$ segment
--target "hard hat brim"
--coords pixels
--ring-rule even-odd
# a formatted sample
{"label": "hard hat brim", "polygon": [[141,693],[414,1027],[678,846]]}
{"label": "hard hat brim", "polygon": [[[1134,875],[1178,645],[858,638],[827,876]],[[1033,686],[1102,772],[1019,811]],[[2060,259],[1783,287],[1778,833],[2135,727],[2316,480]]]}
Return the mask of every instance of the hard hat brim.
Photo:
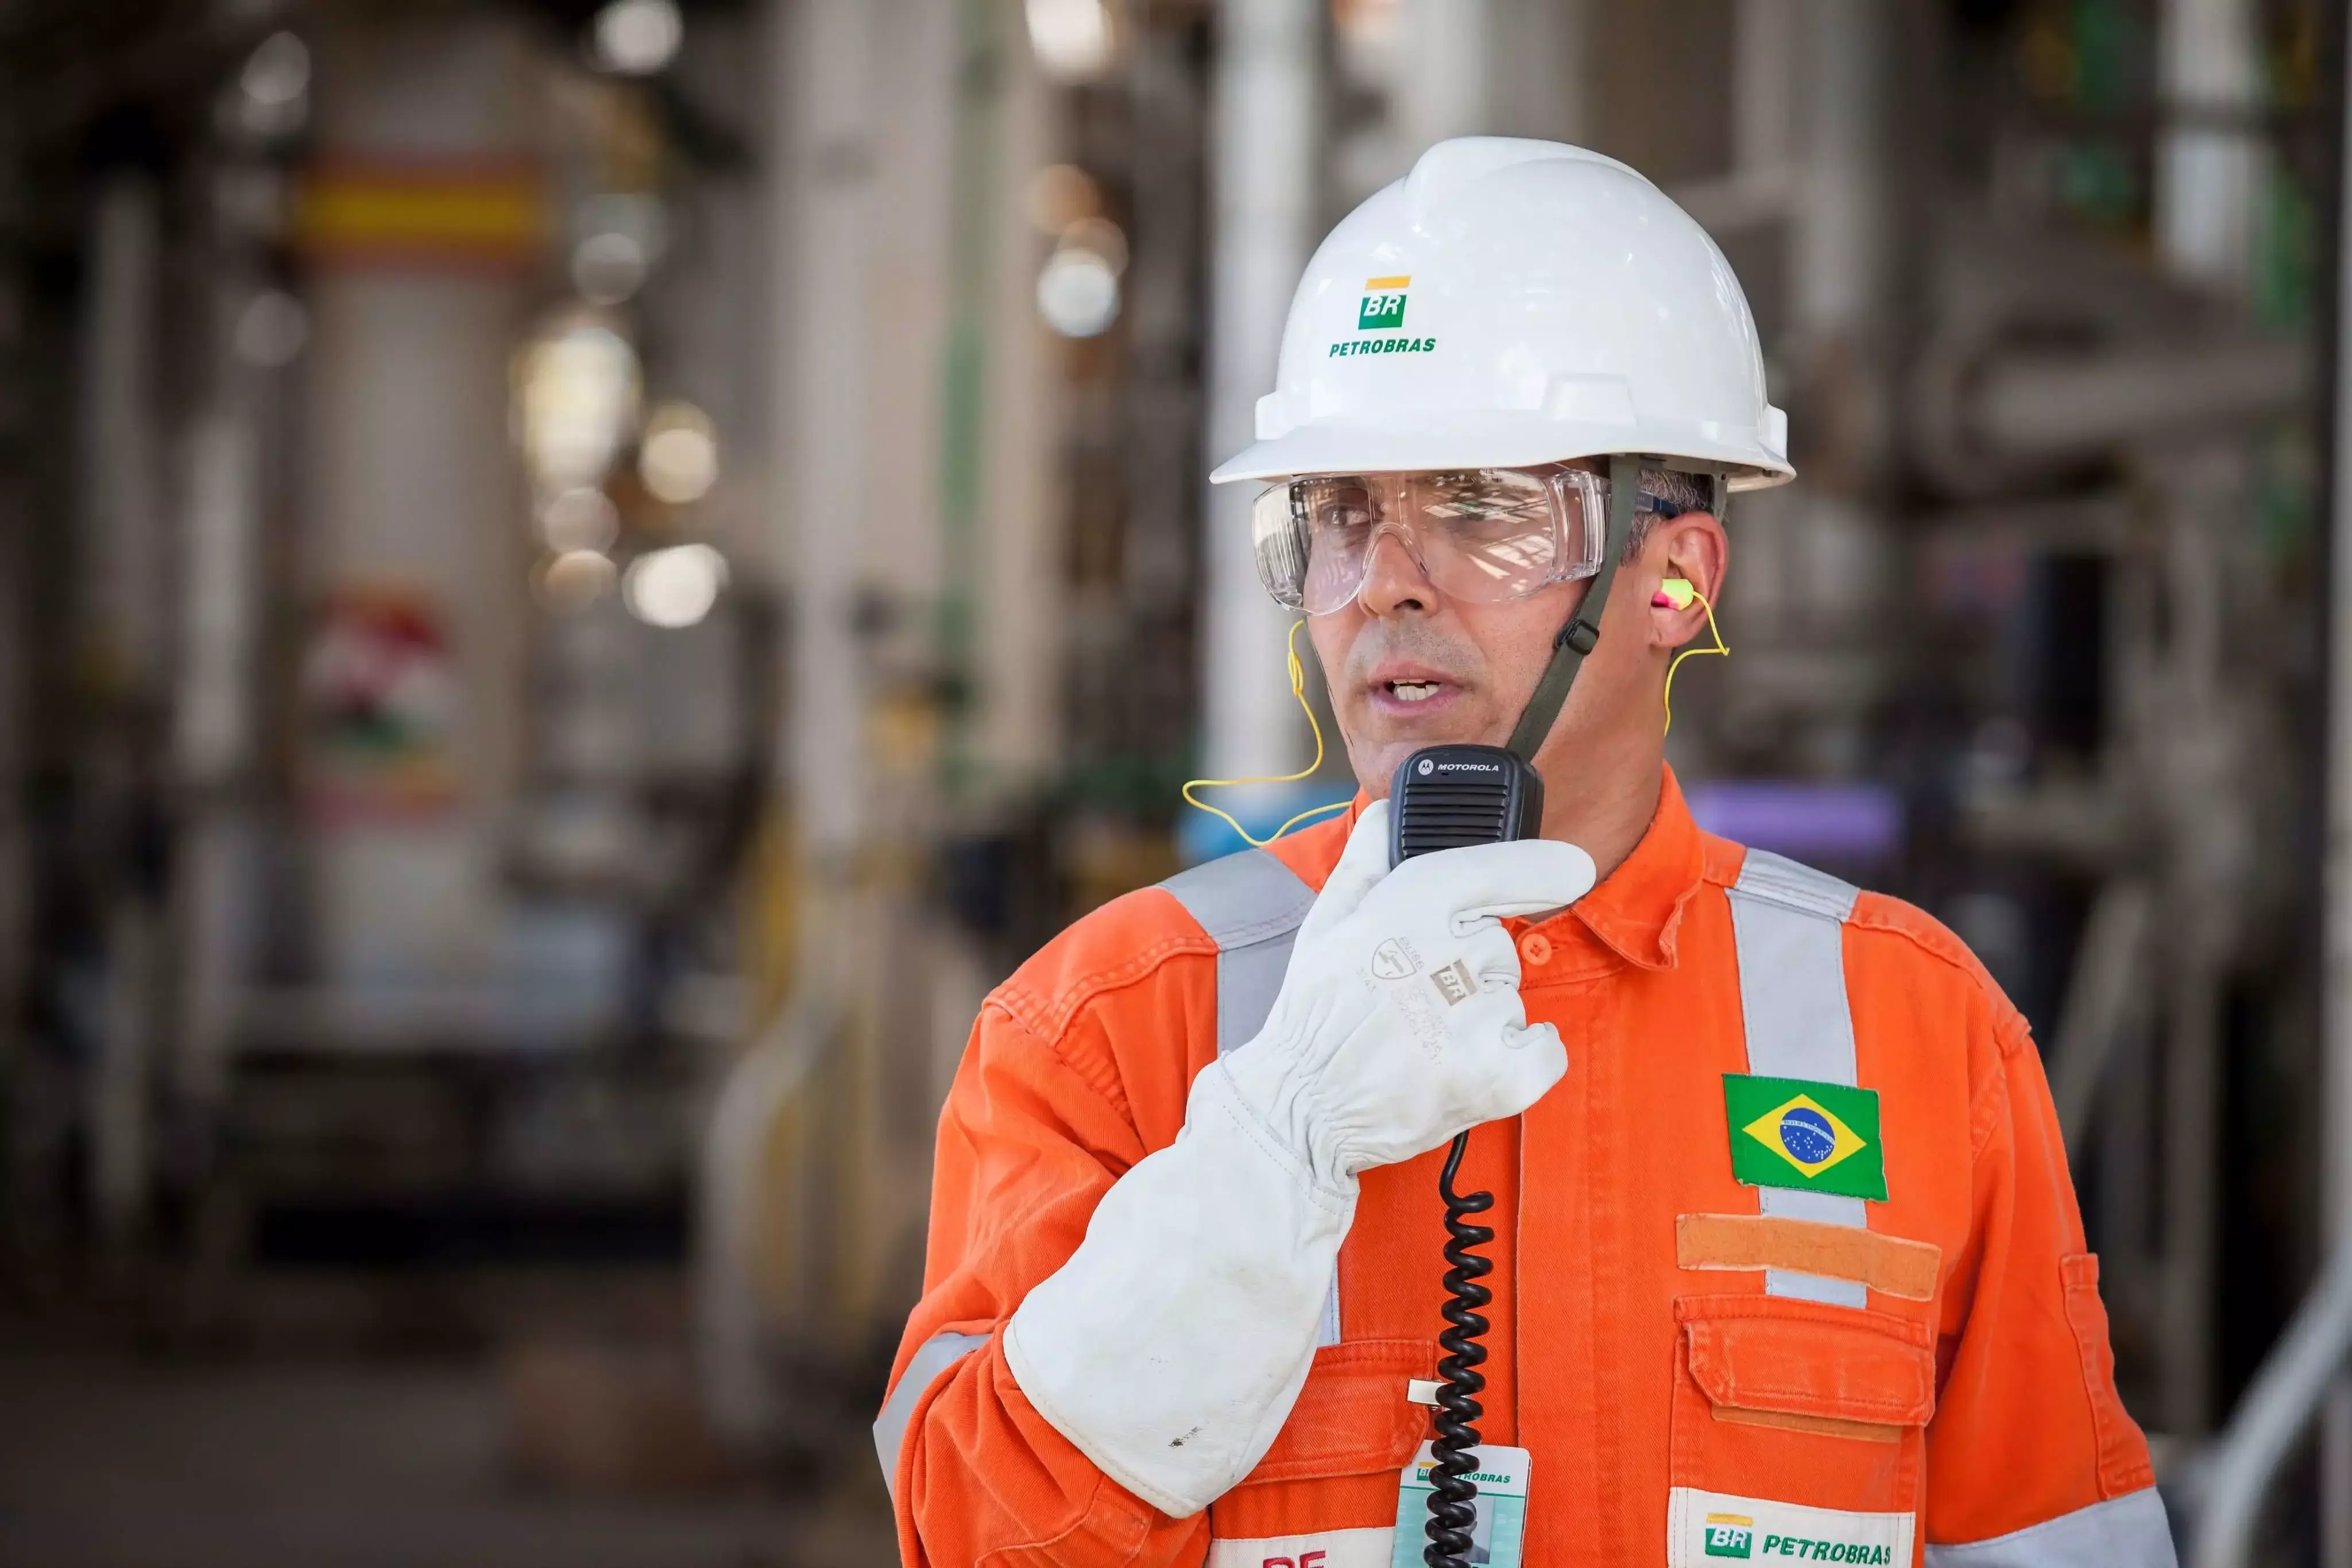
{"label": "hard hat brim", "polygon": [[1749,432],[1662,429],[1656,421],[1645,421],[1633,445],[1623,425],[1567,422],[1538,416],[1506,421],[1488,414],[1457,429],[1433,423],[1395,429],[1357,424],[1312,424],[1255,444],[1217,467],[1210,476],[1212,484],[1287,479],[1306,475],[1531,467],[1549,463],[1634,452],[1668,460],[1685,459],[1709,471],[1723,470],[1733,491],[1769,487],[1795,477],[1787,458],[1765,446]]}

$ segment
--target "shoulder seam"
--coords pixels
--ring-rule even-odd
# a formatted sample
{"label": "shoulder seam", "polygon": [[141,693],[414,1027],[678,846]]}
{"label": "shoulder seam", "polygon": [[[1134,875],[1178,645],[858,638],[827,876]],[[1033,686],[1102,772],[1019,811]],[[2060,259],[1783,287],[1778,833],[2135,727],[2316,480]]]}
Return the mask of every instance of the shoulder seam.
{"label": "shoulder seam", "polygon": [[1992,1030],[2004,1060],[2031,1037],[2022,1016],[1977,962],[1965,962],[1945,952],[1906,925],[1874,915],[1866,915],[1860,899],[1845,924],[1901,937],[1918,951],[1964,976],[1989,1004]]}
{"label": "shoulder seam", "polygon": [[1091,973],[1049,999],[1012,978],[1001,984],[982,1003],[983,1010],[996,1009],[1040,1042],[1071,1071],[1125,1114],[1130,1110],[1111,1062],[1081,1062],[1066,1049],[1071,1026],[1091,1003],[1108,993],[1139,983],[1173,958],[1189,955],[1213,956],[1218,949],[1205,934],[1185,935],[1178,932],[1132,953],[1119,964]]}

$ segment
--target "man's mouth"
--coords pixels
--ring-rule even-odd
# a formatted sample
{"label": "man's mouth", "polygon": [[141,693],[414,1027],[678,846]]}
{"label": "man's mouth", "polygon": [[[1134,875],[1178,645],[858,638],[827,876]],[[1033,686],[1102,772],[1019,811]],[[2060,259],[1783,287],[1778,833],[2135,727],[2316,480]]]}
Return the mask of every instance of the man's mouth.
{"label": "man's mouth", "polygon": [[1398,719],[1434,716],[1450,708],[1461,696],[1462,687],[1441,673],[1424,667],[1402,669],[1391,674],[1375,671],[1369,693],[1372,708]]}

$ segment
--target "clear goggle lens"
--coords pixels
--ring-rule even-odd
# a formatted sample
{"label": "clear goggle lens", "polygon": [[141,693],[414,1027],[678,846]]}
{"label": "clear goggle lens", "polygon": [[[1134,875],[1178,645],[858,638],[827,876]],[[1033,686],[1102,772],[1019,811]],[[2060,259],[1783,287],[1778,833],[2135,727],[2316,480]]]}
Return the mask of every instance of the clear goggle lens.
{"label": "clear goggle lens", "polygon": [[1354,600],[1363,586],[1378,540],[1391,532],[1431,584],[1447,596],[1471,602],[1501,602],[1532,594],[1552,583],[1589,578],[1598,571],[1606,530],[1606,480],[1583,469],[1558,467],[1536,470],[1485,469],[1458,472],[1309,476],[1270,486],[1256,498],[1252,524],[1255,558],[1262,582],[1278,603],[1313,614],[1329,613]]}

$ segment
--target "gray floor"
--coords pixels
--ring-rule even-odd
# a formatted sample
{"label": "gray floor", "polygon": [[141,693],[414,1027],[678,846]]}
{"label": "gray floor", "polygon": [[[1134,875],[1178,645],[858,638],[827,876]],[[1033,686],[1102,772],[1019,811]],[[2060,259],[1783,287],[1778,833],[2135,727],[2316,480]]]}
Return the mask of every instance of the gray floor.
{"label": "gray floor", "polygon": [[798,1505],[739,1486],[688,1499],[582,1498],[535,1493],[512,1479],[506,1402],[490,1366],[459,1361],[219,1364],[151,1363],[84,1352],[0,1352],[0,1563],[11,1568],[805,1568],[890,1563],[896,1553],[875,1486]]}

